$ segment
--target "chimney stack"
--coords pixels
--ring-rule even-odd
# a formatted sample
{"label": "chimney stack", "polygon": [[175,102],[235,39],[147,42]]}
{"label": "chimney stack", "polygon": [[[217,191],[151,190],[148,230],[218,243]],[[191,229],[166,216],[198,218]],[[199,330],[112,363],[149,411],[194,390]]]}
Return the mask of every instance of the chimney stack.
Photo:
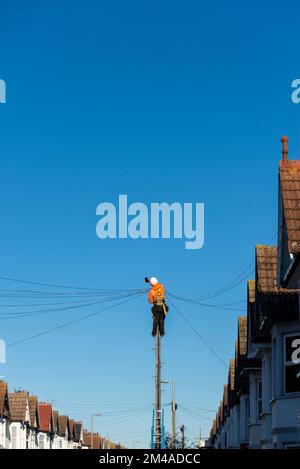
{"label": "chimney stack", "polygon": [[287,136],[283,136],[281,139],[282,145],[282,156],[283,164],[287,163],[288,159],[288,138]]}

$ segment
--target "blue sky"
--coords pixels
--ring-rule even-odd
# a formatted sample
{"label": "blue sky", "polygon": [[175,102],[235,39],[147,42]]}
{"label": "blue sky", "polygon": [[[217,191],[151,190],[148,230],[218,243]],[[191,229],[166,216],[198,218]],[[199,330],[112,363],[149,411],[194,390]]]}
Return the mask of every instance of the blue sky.
{"label": "blue sky", "polygon": [[[170,291],[184,297],[197,297],[221,288],[235,278],[253,259],[255,243],[268,243],[277,230],[277,170],[281,152],[280,136],[287,134],[290,139],[290,157],[296,159],[300,154],[300,106],[291,103],[291,81],[300,76],[298,55],[300,3],[291,0],[286,7],[270,1],[162,2],[63,1],[57,2],[12,1],[1,5],[0,34],[0,77],[7,83],[7,104],[0,106],[0,150],[1,276],[37,281],[96,288],[143,288],[144,275],[156,275]],[[89,422],[88,415],[94,412],[104,413],[95,422],[95,428],[103,434],[130,446],[147,446],[150,438],[151,408],[154,398],[154,361],[150,314],[146,299],[140,298],[128,304],[69,327],[9,349],[7,362],[0,370],[12,387],[26,388],[43,399],[51,399],[59,410]],[[200,251],[188,251],[181,240],[99,240],[96,236],[96,206],[103,201],[116,202],[119,194],[128,194],[129,202],[205,202],[205,245]],[[176,381],[177,401],[183,405],[217,409],[228,371],[188,327],[174,310],[170,307],[163,353],[163,376]],[[233,352],[239,312],[177,304],[193,325],[226,362]],[[38,317],[0,321],[0,335],[9,343],[55,326],[95,309],[91,307]],[[178,424],[185,423],[189,439],[209,432],[211,413],[204,413],[199,418],[178,407]],[[244,282],[225,294],[209,301],[215,304],[231,303],[246,299],[246,286]],[[170,386],[165,385],[164,402],[170,402]],[[13,284],[1,281],[0,288],[21,288]],[[167,429],[170,429],[170,408],[166,407]],[[117,412],[113,421],[107,412]]]}

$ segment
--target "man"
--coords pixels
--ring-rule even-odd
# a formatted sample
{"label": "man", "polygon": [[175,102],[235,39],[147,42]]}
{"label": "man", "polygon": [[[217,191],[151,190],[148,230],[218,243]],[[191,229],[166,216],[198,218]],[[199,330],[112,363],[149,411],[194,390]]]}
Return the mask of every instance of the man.
{"label": "man", "polygon": [[162,338],[165,334],[164,329],[164,323],[165,317],[168,311],[168,307],[165,303],[165,295],[164,286],[158,282],[157,278],[153,277],[149,280],[145,277],[145,281],[151,285],[151,289],[149,290],[148,299],[149,303],[153,305],[152,309],[153,321],[153,325],[152,336],[154,337],[156,336],[157,328]]}

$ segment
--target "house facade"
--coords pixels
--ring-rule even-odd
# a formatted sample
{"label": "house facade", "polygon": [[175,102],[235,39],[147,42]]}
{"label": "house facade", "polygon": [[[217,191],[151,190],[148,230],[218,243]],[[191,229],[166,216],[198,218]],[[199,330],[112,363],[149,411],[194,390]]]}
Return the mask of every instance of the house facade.
{"label": "house facade", "polygon": [[[11,393],[8,392],[8,386],[6,382],[0,380],[0,449],[43,449],[47,450],[54,449],[91,449],[91,446],[95,449],[110,448],[112,449],[122,447],[102,438],[97,432],[91,435],[88,431],[83,431],[83,423],[70,418],[65,415],[59,415],[59,412],[52,408],[52,404],[44,402],[39,402],[37,396],[32,396],[26,391],[18,391]],[[91,439],[94,443],[91,445]]]}
{"label": "house facade", "polygon": [[30,418],[28,393],[24,391],[19,391],[17,392],[8,394],[9,399],[10,417],[10,423],[9,427],[10,435],[10,449],[30,449],[30,437],[31,433],[30,428]]}
{"label": "house facade", "polygon": [[83,433],[82,422],[80,421],[75,421],[74,424],[74,432],[73,449],[80,449],[83,443]]}
{"label": "house facade", "polygon": [[53,426],[53,422],[52,405],[48,403],[38,403],[39,419],[39,425],[37,438],[38,440],[38,449],[52,449],[54,436]]}
{"label": "house facade", "polygon": [[10,445],[10,433],[9,429],[10,421],[10,412],[8,394],[8,389],[7,385],[4,381],[0,381],[0,449],[9,449]]}
{"label": "house facade", "polygon": [[287,137],[282,137],[283,156],[279,166],[278,241],[276,246],[257,245],[255,251],[255,279],[248,282],[247,301],[247,317],[239,318],[237,347],[235,353],[235,359],[230,362],[229,370],[228,397],[224,395],[211,429],[210,444],[215,448],[256,448],[269,449],[300,448],[300,319],[299,296],[300,274],[300,161],[288,160]]}
{"label": "house facade", "polygon": [[68,421],[68,417],[64,415],[58,415],[58,419],[57,444],[58,445],[57,449],[69,449],[69,440]]}
{"label": "house facade", "polygon": [[28,446],[29,444],[29,449],[38,449],[38,440],[39,422],[38,401],[38,400],[36,396],[31,396],[29,395],[28,399],[29,403],[30,423],[30,430],[29,439]]}

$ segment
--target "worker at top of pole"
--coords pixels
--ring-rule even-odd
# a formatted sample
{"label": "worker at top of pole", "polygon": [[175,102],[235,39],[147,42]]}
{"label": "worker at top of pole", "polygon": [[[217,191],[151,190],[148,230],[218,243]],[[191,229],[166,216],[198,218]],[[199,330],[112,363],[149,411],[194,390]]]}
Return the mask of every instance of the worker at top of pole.
{"label": "worker at top of pole", "polygon": [[151,277],[149,281],[147,277],[145,279],[146,283],[149,283],[151,287],[148,294],[148,299],[149,303],[153,305],[152,310],[153,323],[152,336],[155,337],[157,332],[161,337],[165,335],[164,327],[164,323],[166,315],[169,309],[165,302],[165,291],[164,286],[160,283],[156,277]]}

